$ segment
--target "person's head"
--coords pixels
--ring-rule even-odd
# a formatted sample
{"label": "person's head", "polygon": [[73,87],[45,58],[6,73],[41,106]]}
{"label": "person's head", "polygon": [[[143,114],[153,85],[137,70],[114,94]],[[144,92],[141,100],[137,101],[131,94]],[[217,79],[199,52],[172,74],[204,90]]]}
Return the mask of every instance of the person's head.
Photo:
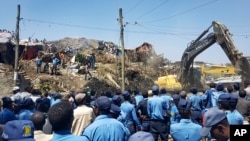
{"label": "person's head", "polygon": [[222,83],[218,83],[216,87],[216,90],[219,91],[224,91],[224,85]]}
{"label": "person's head", "polygon": [[125,90],[126,91],[122,91],[124,92],[122,93],[125,101],[130,101],[131,96],[129,92]]}
{"label": "person's head", "polygon": [[24,109],[33,110],[35,107],[35,102],[30,98],[25,98],[21,103],[21,108]]}
{"label": "person's head", "polygon": [[204,118],[204,124],[200,134],[201,134],[202,137],[206,137],[210,132],[212,137],[213,138],[217,140],[223,141],[227,141],[229,139],[230,133],[230,127],[227,119],[226,114],[224,111],[220,110],[217,108],[211,108],[205,113]]}
{"label": "person's head", "polygon": [[246,91],[244,90],[240,90],[239,93],[239,97],[244,98],[246,97]]}
{"label": "person's head", "polygon": [[186,100],[182,100],[180,101],[179,101],[177,106],[179,113],[181,116],[181,118],[186,119],[190,119],[191,112],[190,107],[191,109],[190,103]]}
{"label": "person's head", "polygon": [[227,91],[228,93],[232,93],[234,91],[233,86],[229,85],[228,87],[227,85]]}
{"label": "person's head", "polygon": [[166,88],[161,88],[160,90],[160,94],[166,94],[167,92]]}
{"label": "person's head", "polygon": [[158,95],[159,93],[159,87],[155,85],[153,86],[152,87],[152,91],[153,95]]}
{"label": "person's head", "polygon": [[120,106],[121,104],[122,99],[121,98],[119,95],[115,95],[112,97],[112,101],[115,105]]}
{"label": "person's head", "polygon": [[177,107],[180,99],[180,96],[178,94],[174,94],[173,96],[172,94],[173,102],[174,102]]}
{"label": "person's head", "polygon": [[2,98],[2,103],[3,103],[2,107],[5,108],[13,109],[14,104],[13,106],[13,100],[9,97],[6,96]]}
{"label": "person's head", "polygon": [[219,109],[224,110],[229,110],[230,108],[229,103],[231,98],[230,95],[232,94],[221,94],[218,99],[219,107]]}
{"label": "person's head", "polygon": [[101,114],[102,115],[108,115],[110,112],[111,106],[111,102],[108,97],[104,96],[102,96],[98,97],[95,101],[95,103],[96,111],[95,111],[97,115]]}
{"label": "person's head", "polygon": [[230,94],[230,99],[229,103],[230,109],[231,111],[235,110],[238,102],[238,96],[234,95],[235,94]]}
{"label": "person's head", "polygon": [[250,84],[250,80],[245,80],[244,82],[244,86],[245,88],[249,86]]}
{"label": "person's head", "polygon": [[50,100],[47,98],[38,98],[36,101],[36,110],[42,112],[43,113],[47,113],[50,107]]}
{"label": "person's head", "polygon": [[133,91],[134,95],[140,94],[139,93],[139,89],[137,88],[136,87]]}
{"label": "person's head", "polygon": [[108,90],[108,91],[105,92],[105,96],[109,97],[107,98],[112,98],[112,92]]}
{"label": "person's head", "polygon": [[43,125],[45,124],[46,117],[42,112],[36,111],[36,112],[32,114],[31,119],[32,123],[33,122],[35,129],[36,130],[42,130],[43,129]]}
{"label": "person's head", "polygon": [[48,117],[49,121],[51,124],[54,131],[66,130],[70,130],[71,128],[72,123],[73,119],[73,110],[72,106],[69,102],[65,101],[63,101],[58,103],[57,103],[50,108],[48,112]]}
{"label": "person's head", "polygon": [[110,112],[110,116],[113,118],[117,119],[119,116],[121,112],[120,107],[114,104],[111,104]]}
{"label": "person's head", "polygon": [[240,83],[239,82],[235,82],[233,85],[234,90],[236,91],[240,90]]}
{"label": "person's head", "polygon": [[148,91],[146,90],[142,92],[143,98],[148,98]]}
{"label": "person's head", "polygon": [[75,98],[75,102],[77,106],[79,106],[85,104],[86,104],[86,98],[85,100],[86,94],[84,93],[78,93],[77,95],[76,93],[74,100]]}
{"label": "person's head", "polygon": [[210,88],[216,88],[216,83],[213,82],[209,84]]}
{"label": "person's head", "polygon": [[186,91],[181,91],[180,94],[179,94],[182,99],[186,99],[187,96]]}
{"label": "person's head", "polygon": [[198,91],[196,87],[192,87],[190,90],[191,93],[196,94],[197,94]]}
{"label": "person's head", "polygon": [[27,120],[14,120],[7,122],[4,126],[2,135],[2,139],[5,141],[35,141],[34,138],[34,126],[32,122],[33,121]]}

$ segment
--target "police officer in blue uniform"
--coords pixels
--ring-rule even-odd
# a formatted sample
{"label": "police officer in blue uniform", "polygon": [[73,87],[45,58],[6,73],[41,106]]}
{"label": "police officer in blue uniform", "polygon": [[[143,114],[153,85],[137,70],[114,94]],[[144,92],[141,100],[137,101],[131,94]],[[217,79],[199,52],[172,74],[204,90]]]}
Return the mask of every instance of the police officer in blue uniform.
{"label": "police officer in blue uniform", "polygon": [[170,133],[175,141],[200,141],[202,137],[199,134],[202,128],[202,126],[198,124],[192,122],[190,118],[191,112],[189,105],[187,100],[184,100],[179,102],[178,107],[179,113],[181,117],[180,123],[172,124],[171,125],[170,129]]}
{"label": "police officer in blue uniform", "polygon": [[159,90],[158,86],[153,86],[152,89],[153,97],[148,100],[147,109],[150,119],[150,131],[154,137],[155,141],[159,141],[158,140],[159,135],[161,137],[161,141],[168,141],[168,127],[169,117],[166,118],[166,113],[163,112],[167,110],[167,109],[165,100],[159,96]]}
{"label": "police officer in blue uniform", "polygon": [[202,105],[202,101],[201,97],[197,95],[197,89],[196,87],[192,87],[190,91],[192,92],[192,96],[189,99],[190,104],[191,108],[191,119],[193,122],[201,125],[202,121],[201,123],[201,115]]}

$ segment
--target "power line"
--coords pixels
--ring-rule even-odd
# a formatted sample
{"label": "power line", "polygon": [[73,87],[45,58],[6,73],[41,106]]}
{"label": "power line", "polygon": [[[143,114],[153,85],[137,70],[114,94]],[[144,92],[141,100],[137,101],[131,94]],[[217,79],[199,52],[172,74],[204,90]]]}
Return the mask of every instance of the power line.
{"label": "power line", "polygon": [[89,29],[97,30],[112,31],[117,31],[116,29],[104,28],[96,27],[86,26],[78,25],[68,24],[62,23],[52,22],[40,20],[29,19],[23,18],[23,20],[33,22],[43,23],[47,24],[51,25],[50,24],[63,26],[72,27],[78,28]]}
{"label": "power line", "polygon": [[152,21],[147,22],[147,23],[151,23],[165,20],[175,17],[181,15],[185,14],[192,11],[200,8],[208,5],[216,2],[217,1],[219,0],[214,0],[206,3],[193,8],[180,12],[171,16],[167,17]]}
{"label": "power line", "polygon": [[[126,30],[126,32],[140,34],[148,34],[161,35],[165,35],[182,36],[194,36],[201,34],[199,33],[185,33],[169,32],[165,32],[161,30],[162,31],[157,31],[151,28],[151,29],[147,27],[143,26],[143,25],[136,22],[132,25],[136,25],[145,29],[150,30],[148,31],[140,31]],[[53,22],[41,20],[29,19],[23,18],[24,21],[33,22],[41,23],[45,24],[54,25],[64,26],[78,28],[86,29],[99,30],[108,31],[119,32],[119,30],[117,29],[104,28],[96,27],[87,26],[77,25],[62,23]],[[234,36],[239,36],[246,37],[250,36],[250,34],[234,34]]]}
{"label": "power line", "polygon": [[139,1],[134,7],[133,7],[128,10],[124,15],[126,15],[139,6],[144,0]]}
{"label": "power line", "polygon": [[152,12],[158,8],[162,6],[167,2],[169,1],[167,0],[164,1],[158,5],[147,12],[143,14],[132,21],[135,21],[147,15]]}

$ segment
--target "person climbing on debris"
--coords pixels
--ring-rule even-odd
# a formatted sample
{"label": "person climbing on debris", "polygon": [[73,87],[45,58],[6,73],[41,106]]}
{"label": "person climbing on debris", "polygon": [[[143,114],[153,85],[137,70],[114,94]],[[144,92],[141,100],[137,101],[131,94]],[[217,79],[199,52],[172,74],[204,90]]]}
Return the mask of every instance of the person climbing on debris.
{"label": "person climbing on debris", "polygon": [[60,53],[61,64],[62,68],[65,68],[65,66],[64,62],[65,56],[63,52]]}
{"label": "person climbing on debris", "polygon": [[41,73],[41,71],[42,59],[40,55],[38,55],[36,59],[37,72],[38,73],[36,74]]}
{"label": "person climbing on debris", "polygon": [[86,62],[84,67],[85,69],[85,80],[87,80],[89,74],[90,78],[89,79],[93,78],[92,77],[92,75],[89,70],[90,65],[89,62]]}
{"label": "person climbing on debris", "polygon": [[52,75],[55,74],[56,76],[57,72],[57,66],[60,60],[55,56],[54,56],[52,60]]}

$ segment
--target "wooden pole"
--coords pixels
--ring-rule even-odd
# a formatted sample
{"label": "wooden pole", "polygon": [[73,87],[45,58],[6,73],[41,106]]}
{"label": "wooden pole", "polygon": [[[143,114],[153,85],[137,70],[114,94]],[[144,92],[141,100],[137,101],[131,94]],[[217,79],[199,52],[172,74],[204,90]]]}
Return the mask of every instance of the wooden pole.
{"label": "wooden pole", "polygon": [[18,73],[19,57],[19,30],[20,14],[20,5],[18,5],[17,8],[17,15],[16,28],[15,35],[16,33],[15,37],[16,41],[15,52],[15,59],[14,74],[14,86],[17,86],[18,77]]}
{"label": "wooden pole", "polygon": [[121,62],[122,66],[122,83],[121,87],[122,85],[121,90],[124,91],[125,89],[125,67],[124,63],[125,65],[125,61],[124,46],[124,35],[123,37],[124,31],[123,21],[122,18],[123,20],[122,12],[122,8],[119,9],[119,13],[120,29],[120,38],[121,42],[122,54],[122,64]]}

